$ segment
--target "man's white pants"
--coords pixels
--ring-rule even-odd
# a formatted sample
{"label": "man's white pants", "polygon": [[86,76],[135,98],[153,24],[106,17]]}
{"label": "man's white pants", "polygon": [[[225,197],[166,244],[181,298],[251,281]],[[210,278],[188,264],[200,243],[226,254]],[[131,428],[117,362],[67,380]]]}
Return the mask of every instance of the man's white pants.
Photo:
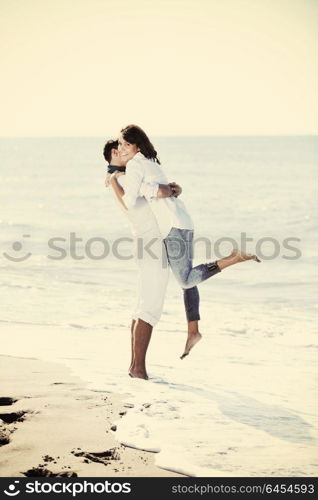
{"label": "man's white pants", "polygon": [[157,231],[151,230],[136,238],[134,244],[135,261],[137,265],[138,271],[137,303],[131,319],[141,319],[153,326],[157,324],[161,316],[170,272],[165,249],[161,236]]}

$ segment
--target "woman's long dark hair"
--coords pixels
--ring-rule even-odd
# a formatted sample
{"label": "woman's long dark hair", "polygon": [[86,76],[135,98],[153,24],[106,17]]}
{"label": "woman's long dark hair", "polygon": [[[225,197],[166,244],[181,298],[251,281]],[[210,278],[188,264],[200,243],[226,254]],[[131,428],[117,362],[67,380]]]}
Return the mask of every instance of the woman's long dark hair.
{"label": "woman's long dark hair", "polygon": [[148,159],[153,159],[156,163],[161,164],[157,156],[157,153],[145,132],[137,125],[128,125],[120,131],[125,141],[129,142],[131,144],[135,144],[139,148],[141,153]]}

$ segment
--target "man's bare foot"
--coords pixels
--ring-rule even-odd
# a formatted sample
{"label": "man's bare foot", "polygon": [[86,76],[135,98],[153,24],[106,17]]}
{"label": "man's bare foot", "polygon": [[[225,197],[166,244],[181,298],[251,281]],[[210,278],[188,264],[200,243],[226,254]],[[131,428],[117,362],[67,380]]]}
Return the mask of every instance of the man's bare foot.
{"label": "man's bare foot", "polygon": [[129,371],[129,376],[133,378],[139,378],[143,379],[148,380],[148,376],[146,372],[147,371],[140,370],[134,369],[136,368],[131,368]]}
{"label": "man's bare foot", "polygon": [[201,333],[197,332],[193,333],[191,333],[189,331],[184,352],[180,358],[181,360],[188,355],[192,348],[200,341],[202,337]]}

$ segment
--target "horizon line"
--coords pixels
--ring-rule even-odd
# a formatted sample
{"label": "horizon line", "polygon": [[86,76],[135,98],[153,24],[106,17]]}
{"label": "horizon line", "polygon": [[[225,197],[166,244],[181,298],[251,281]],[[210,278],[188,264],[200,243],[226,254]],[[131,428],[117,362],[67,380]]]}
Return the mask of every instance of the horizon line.
{"label": "horizon line", "polygon": [[[159,134],[155,135],[151,135],[151,137],[161,138],[176,137],[318,137],[318,132],[316,133],[300,133],[288,134],[284,133],[280,134],[175,134],[163,135]],[[0,140],[3,139],[52,139],[85,138],[103,138],[109,135],[105,134],[105,135],[43,135],[32,135],[28,136],[23,135],[11,136],[0,136]]]}

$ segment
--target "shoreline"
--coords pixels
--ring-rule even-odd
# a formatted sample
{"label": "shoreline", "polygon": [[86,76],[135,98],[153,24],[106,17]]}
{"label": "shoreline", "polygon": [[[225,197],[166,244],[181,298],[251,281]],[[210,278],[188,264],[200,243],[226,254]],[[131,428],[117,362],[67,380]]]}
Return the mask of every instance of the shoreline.
{"label": "shoreline", "polygon": [[154,453],[139,450],[122,445],[116,441],[113,422],[124,415],[126,411],[123,401],[124,396],[115,393],[94,391],[86,388],[87,383],[79,377],[71,374],[71,370],[63,364],[45,361],[35,358],[18,357],[0,354],[0,450],[0,477],[159,477],[184,477],[183,475],[157,467],[154,463]]}

